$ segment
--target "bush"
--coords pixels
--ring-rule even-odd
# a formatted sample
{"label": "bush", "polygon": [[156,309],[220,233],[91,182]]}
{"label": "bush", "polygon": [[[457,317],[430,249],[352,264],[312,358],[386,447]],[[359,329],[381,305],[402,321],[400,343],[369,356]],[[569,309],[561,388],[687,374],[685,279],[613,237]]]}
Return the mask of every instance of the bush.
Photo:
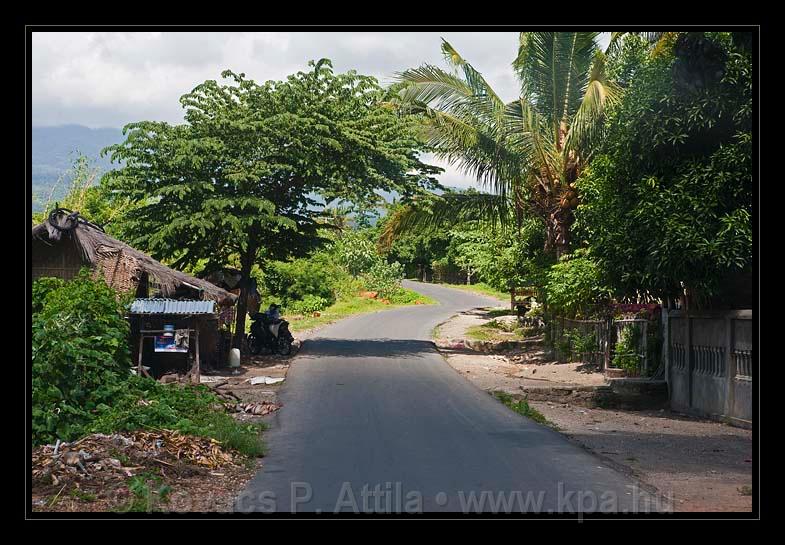
{"label": "bush", "polygon": [[586,313],[598,305],[608,300],[610,293],[610,289],[604,285],[602,270],[595,260],[591,258],[585,250],[581,249],[565,257],[558,263],[552,266],[548,274],[548,280],[546,285],[547,301],[552,310],[570,317],[582,313]]}
{"label": "bush", "polygon": [[65,280],[59,278],[49,277],[42,277],[33,282],[32,289],[32,314],[34,315],[43,309],[46,297],[50,292],[65,285]]}
{"label": "bush", "polygon": [[571,347],[571,354],[580,358],[586,354],[596,352],[598,349],[598,344],[595,332],[582,333],[576,329],[565,331],[565,337],[570,341]]}
{"label": "bush", "polygon": [[71,441],[92,432],[131,431],[148,428],[176,429],[184,433],[211,437],[249,456],[262,454],[260,426],[239,423],[224,411],[220,401],[204,386],[163,385],[149,378],[130,375],[129,326],[124,317],[126,297],[121,297],[101,280],[94,281],[84,269],[75,279],[67,282],[50,278],[40,279],[33,283],[34,314],[32,321],[32,441],[34,445],[62,440]]}
{"label": "bush", "polygon": [[641,333],[640,329],[636,324],[622,329],[615,347],[612,365],[615,368],[624,369],[631,373],[637,372],[640,368],[640,358],[638,354],[638,347],[640,340]]}
{"label": "bush", "polygon": [[424,296],[416,292],[402,288],[397,288],[388,298],[392,304],[396,304],[405,305],[412,304],[419,300],[421,301],[425,300]]}
{"label": "bush", "polygon": [[358,231],[354,231],[347,234],[335,243],[333,250],[338,259],[339,263],[354,277],[367,272],[378,262],[379,256],[374,243]]}
{"label": "bush", "polygon": [[363,277],[364,282],[368,290],[378,292],[381,297],[388,298],[392,296],[400,289],[404,274],[404,267],[398,262],[394,262],[390,264],[380,258]]}
{"label": "bush", "polygon": [[339,274],[331,264],[321,256],[316,256],[310,259],[300,259],[290,262],[272,262],[265,267],[263,279],[265,289],[269,295],[280,297],[282,304],[286,307],[296,301],[302,301],[308,296],[317,297],[328,301],[328,305],[335,301],[335,292]]}
{"label": "bush", "polygon": [[330,306],[331,302],[325,298],[313,295],[306,295],[301,301],[297,301],[290,303],[286,310],[298,314],[311,314],[314,312],[321,311]]}
{"label": "bush", "polygon": [[122,388],[121,383],[130,371],[130,355],[128,340],[129,327],[124,317],[124,304],[116,292],[107,286],[103,280],[93,281],[88,270],[84,268],[76,278],[68,282],[48,278],[36,280],[33,285],[34,314],[32,320],[32,427],[34,444],[58,439],[71,440],[78,436],[99,406],[109,403]]}

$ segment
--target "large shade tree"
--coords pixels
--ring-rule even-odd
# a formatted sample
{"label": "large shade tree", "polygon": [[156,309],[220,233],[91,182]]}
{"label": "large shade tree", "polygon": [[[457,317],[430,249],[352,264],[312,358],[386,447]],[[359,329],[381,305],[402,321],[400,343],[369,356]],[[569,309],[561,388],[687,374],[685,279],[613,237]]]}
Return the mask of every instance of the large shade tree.
{"label": "large shade tree", "polygon": [[[117,196],[139,202],[124,220],[124,231],[130,242],[175,266],[218,268],[236,259],[245,278],[249,276],[253,265],[261,259],[283,259],[304,254],[321,241],[317,232],[324,202],[339,198],[354,202],[370,202],[377,190],[394,191],[406,197],[437,186],[431,175],[440,171],[418,160],[422,145],[414,133],[413,119],[384,106],[387,93],[374,78],[354,73],[334,74],[330,61],[324,59],[282,81],[255,82],[231,71],[222,72],[226,85],[209,79],[180,99],[186,115],[182,125],[145,121],[125,126],[126,141],[106,149],[113,161],[124,161],[122,168],[109,172],[102,182]],[[245,286],[238,302],[235,347],[240,344],[245,325],[247,292]]]}
{"label": "large shade tree", "polygon": [[613,66],[637,65],[636,72],[620,104],[608,118],[608,135],[601,150],[577,184],[584,199],[576,214],[575,235],[591,248],[617,298],[680,300],[685,307],[728,307],[747,308],[751,304],[753,183],[753,78],[752,33],[713,33],[691,32],[662,34],[640,63],[636,36],[621,37],[616,41],[623,54],[613,59]]}
{"label": "large shade tree", "polygon": [[446,194],[423,205],[411,206],[400,211],[385,233],[387,240],[414,226],[431,225],[455,220],[480,219],[503,223],[533,215],[540,218],[546,231],[545,248],[558,256],[568,252],[573,212],[579,201],[574,183],[590,159],[598,142],[605,110],[618,98],[619,88],[606,77],[605,56],[598,46],[596,32],[521,32],[518,55],[512,64],[521,85],[520,97],[506,104],[478,71],[445,40],[442,45],[444,56],[451,69],[445,70],[428,64],[404,72],[401,77],[405,85],[399,96],[399,105],[423,114],[422,137],[443,158],[477,179],[488,192],[480,195]]}

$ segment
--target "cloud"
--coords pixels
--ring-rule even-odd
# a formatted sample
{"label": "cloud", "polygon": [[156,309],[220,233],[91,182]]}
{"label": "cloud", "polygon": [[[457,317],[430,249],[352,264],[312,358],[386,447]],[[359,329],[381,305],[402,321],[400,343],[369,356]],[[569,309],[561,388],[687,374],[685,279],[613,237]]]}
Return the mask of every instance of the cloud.
{"label": "cloud", "polygon": [[[441,38],[446,39],[483,74],[505,101],[517,97],[518,86],[510,65],[517,51],[517,34],[506,32],[319,32],[297,33],[147,32],[71,33],[35,32],[32,37],[32,122],[38,126],[79,124],[91,127],[120,127],[127,123],[146,119],[179,122],[183,114],[178,98],[206,79],[219,79],[224,68],[240,72],[257,81],[277,80],[306,67],[309,60],[331,58],[337,71],[354,70],[376,76],[384,85],[392,82],[397,72],[426,63],[441,65]],[[451,166],[441,179],[446,184],[464,187],[473,183]]]}

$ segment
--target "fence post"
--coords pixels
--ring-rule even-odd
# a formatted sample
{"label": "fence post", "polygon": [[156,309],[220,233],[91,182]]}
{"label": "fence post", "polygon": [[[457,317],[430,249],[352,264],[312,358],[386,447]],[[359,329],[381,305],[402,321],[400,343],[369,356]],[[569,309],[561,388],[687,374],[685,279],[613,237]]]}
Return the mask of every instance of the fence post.
{"label": "fence post", "polygon": [[661,363],[664,367],[666,384],[670,385],[671,381],[670,372],[671,374],[670,359],[670,326],[669,309],[662,306],[661,311],[661,325],[660,325],[663,337],[662,342]]}
{"label": "fence post", "polygon": [[732,317],[726,315],[725,322],[725,359],[726,381],[726,386],[727,390],[726,395],[725,414],[729,416],[734,415],[735,395],[735,377],[737,373],[736,365],[736,361],[733,355],[734,341],[734,321]]}
{"label": "fence post", "polygon": [[644,377],[648,376],[648,368],[649,364],[648,357],[648,341],[647,337],[648,333],[648,321],[641,322],[642,328],[641,334],[642,336],[643,362],[642,365],[642,374]]}
{"label": "fence post", "polygon": [[687,313],[690,311],[686,311],[686,316],[685,316],[687,328],[686,343],[686,351],[688,386],[688,404],[689,408],[693,408],[693,370],[694,366],[692,344],[692,336],[693,330],[692,317]]}
{"label": "fence post", "polygon": [[605,322],[604,326],[605,328],[605,337],[603,350],[604,350],[603,366],[603,370],[610,368],[610,357],[611,339],[613,324],[613,318],[608,318]]}

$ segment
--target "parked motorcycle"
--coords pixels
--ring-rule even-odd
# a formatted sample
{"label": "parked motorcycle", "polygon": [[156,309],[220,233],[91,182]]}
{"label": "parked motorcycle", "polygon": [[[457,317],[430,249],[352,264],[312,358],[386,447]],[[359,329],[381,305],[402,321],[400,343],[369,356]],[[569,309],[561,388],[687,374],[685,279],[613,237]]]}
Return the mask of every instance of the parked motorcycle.
{"label": "parked motorcycle", "polygon": [[247,338],[248,347],[251,354],[256,355],[263,353],[277,353],[281,355],[290,355],[294,339],[289,330],[289,323],[281,318],[275,312],[272,316],[269,312],[261,313],[257,312],[251,316],[252,321],[251,330]]}

